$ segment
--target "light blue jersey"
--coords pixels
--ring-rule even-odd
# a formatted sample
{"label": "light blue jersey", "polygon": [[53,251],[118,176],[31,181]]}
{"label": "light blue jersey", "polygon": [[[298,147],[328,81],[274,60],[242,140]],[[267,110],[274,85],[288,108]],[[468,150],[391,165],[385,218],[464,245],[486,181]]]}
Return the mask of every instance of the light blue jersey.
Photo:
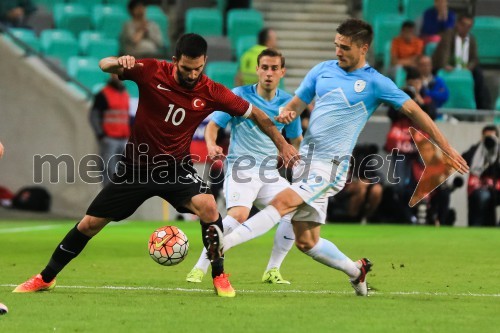
{"label": "light blue jersey", "polygon": [[300,152],[303,157],[307,155],[310,143],[314,144],[313,160],[329,160],[341,158],[351,154],[359,135],[369,118],[381,103],[387,103],[398,110],[410,97],[402,91],[388,78],[384,76],[368,65],[349,73],[339,67],[337,60],[331,60],[319,64],[310,70],[296,91],[296,95],[308,105],[316,97],[315,107],[311,114],[308,129],[302,142]]}
{"label": "light blue jersey", "polygon": [[[269,137],[261,131],[258,127],[252,120],[241,117],[234,117],[224,112],[216,111],[211,120],[224,129],[230,121],[231,125],[231,132],[229,152],[227,158],[227,163],[231,164],[243,156],[251,157],[255,162],[255,167],[258,168],[264,161],[266,167],[272,167],[276,166],[276,162],[277,148]],[[285,128],[287,138],[293,139],[299,137],[302,133],[300,118],[295,119],[291,124],[287,125],[282,124],[275,121],[273,118],[279,114],[279,108],[284,106],[291,100],[292,96],[281,89],[277,89],[275,97],[270,101],[264,99],[256,92],[256,85],[246,85],[248,86],[237,87],[232,90],[236,95],[241,97],[265,112],[273,121],[280,132]],[[249,159],[245,157],[245,160],[240,160],[241,165],[249,165]]]}

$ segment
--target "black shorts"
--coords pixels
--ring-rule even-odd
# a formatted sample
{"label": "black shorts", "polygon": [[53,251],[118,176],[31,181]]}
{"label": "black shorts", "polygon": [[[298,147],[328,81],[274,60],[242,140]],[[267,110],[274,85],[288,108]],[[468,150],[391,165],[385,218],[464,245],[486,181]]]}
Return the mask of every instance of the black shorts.
{"label": "black shorts", "polygon": [[110,219],[114,221],[120,221],[132,215],[141,204],[148,199],[154,196],[159,196],[168,202],[180,212],[192,212],[184,206],[195,196],[199,194],[212,194],[209,187],[199,176],[196,172],[191,163],[185,163],[176,165],[162,169],[156,169],[152,171],[141,172],[129,168],[121,167],[110,183],[98,194],[89,207],[86,214],[92,216]]}

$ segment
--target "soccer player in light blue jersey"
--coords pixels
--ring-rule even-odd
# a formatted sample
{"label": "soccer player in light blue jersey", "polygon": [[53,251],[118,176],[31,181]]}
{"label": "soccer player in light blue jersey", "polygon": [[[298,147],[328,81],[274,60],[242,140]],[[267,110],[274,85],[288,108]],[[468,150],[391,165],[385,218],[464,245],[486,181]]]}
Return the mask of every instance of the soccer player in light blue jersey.
{"label": "soccer player in light blue jersey", "polygon": [[[215,112],[206,128],[205,135],[209,156],[213,159],[221,157],[223,153],[222,148],[216,145],[217,133],[219,129],[231,124],[231,136],[229,150],[226,160],[226,171],[224,185],[227,215],[223,220],[224,234],[227,235],[242,223],[248,219],[252,205],[262,209],[268,205],[273,197],[289,186],[288,182],[280,176],[277,167],[277,149],[273,143],[251,120],[239,119],[223,112]],[[233,88],[234,93],[261,109],[273,120],[278,115],[280,111],[293,97],[277,87],[285,73],[285,59],[278,51],[271,49],[265,49],[257,57],[257,73],[259,80],[257,84]],[[289,215],[282,217],[275,235],[272,253],[262,280],[264,282],[280,284],[290,284],[281,277],[279,269],[286,255],[294,243],[294,234]],[[284,130],[292,145],[298,148],[302,139],[302,131],[299,117],[288,124],[276,123],[278,130]],[[187,282],[201,282],[210,264],[204,249],[196,265],[188,274],[186,278]]]}
{"label": "soccer player in light blue jersey", "polygon": [[344,272],[348,276],[356,295],[364,296],[368,294],[366,276],[372,265],[368,259],[364,258],[354,262],[345,255],[330,241],[320,237],[320,226],[325,223],[328,197],[336,194],[344,187],[349,166],[349,158],[359,134],[374,111],[382,103],[389,104],[409,117],[416,126],[428,133],[433,140],[450,158],[446,162],[462,173],[468,172],[468,167],[465,161],[450,145],[438,128],[425,112],[390,80],[367,64],[366,56],[373,38],[373,28],[366,22],[356,19],[348,19],[338,27],[334,42],[338,59],[324,62],[317,65],[307,74],[290,103],[285,108],[276,119],[284,123],[290,123],[315,97],[315,107],[311,115],[309,126],[301,146],[301,163],[294,167],[294,184],[277,195],[266,208],[248,220],[217,244],[221,252],[266,232],[283,216],[291,213],[296,245],[300,250],[320,263]]}

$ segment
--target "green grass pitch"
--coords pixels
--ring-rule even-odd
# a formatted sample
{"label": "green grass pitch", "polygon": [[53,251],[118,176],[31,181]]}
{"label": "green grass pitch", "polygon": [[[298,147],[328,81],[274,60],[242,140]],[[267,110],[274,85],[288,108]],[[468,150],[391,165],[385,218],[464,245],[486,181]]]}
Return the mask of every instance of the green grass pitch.
{"label": "green grass pitch", "polygon": [[[201,284],[190,284],[183,280],[196,261],[201,249],[199,223],[129,222],[112,224],[90,242],[82,254],[59,275],[57,288],[51,292],[28,294],[11,294],[13,287],[43,269],[56,245],[75,222],[19,221],[0,221],[0,301],[9,307],[10,313],[0,317],[0,332],[226,332],[364,332],[475,332],[500,332],[500,229],[444,228],[383,225],[325,225],[321,236],[331,240],[353,260],[365,256],[374,262],[374,271],[367,276],[373,294],[367,298],[355,297],[345,274],[321,265],[294,248],[285,260],[281,270],[284,277],[292,281],[291,285],[267,285],[260,282],[272,245],[273,232],[235,248],[226,254],[226,270],[238,295],[233,299],[218,298],[213,294],[211,279],[207,277]],[[162,267],[149,258],[147,244],[149,236],[156,228],[167,224],[174,224],[186,232],[190,242],[189,254],[185,261],[174,267]]]}

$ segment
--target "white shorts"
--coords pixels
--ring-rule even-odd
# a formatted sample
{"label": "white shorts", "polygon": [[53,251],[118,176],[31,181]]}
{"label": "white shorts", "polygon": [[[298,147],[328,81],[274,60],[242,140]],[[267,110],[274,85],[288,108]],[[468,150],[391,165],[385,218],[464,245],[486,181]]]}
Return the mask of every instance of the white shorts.
{"label": "white shorts", "polygon": [[233,207],[240,206],[250,208],[254,205],[261,210],[269,204],[269,203],[277,194],[290,186],[289,182],[279,175],[278,170],[271,170],[259,175],[259,171],[245,170],[227,172],[224,183],[224,193],[226,201],[226,209]]}
{"label": "white shorts", "polygon": [[335,195],[342,190],[346,182],[349,166],[349,160],[344,160],[341,162],[324,162],[314,161],[307,167],[303,161],[293,168],[294,182],[291,187],[304,201],[306,203],[302,205],[295,211],[292,220],[295,221],[314,222],[324,224],[326,220],[326,215],[328,204],[328,198]]}

